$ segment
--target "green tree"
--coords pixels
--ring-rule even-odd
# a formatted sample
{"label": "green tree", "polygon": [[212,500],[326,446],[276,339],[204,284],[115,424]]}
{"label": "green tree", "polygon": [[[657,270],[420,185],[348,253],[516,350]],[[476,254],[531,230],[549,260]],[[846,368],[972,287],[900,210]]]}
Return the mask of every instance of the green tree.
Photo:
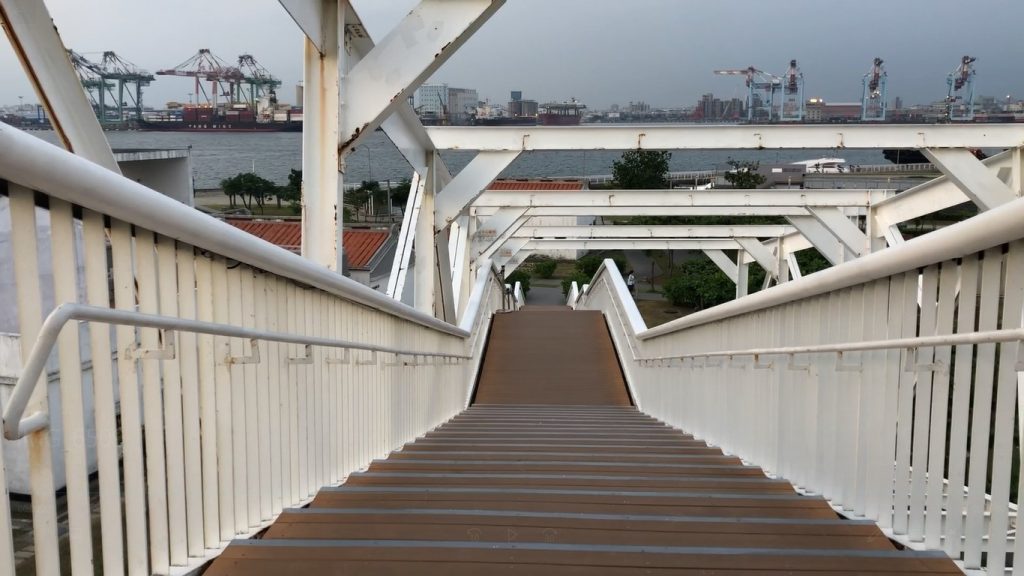
{"label": "green tree", "polygon": [[664,151],[660,151],[636,149],[624,152],[621,159],[613,162],[613,177],[617,187],[621,189],[669,189],[668,169],[671,153]]}
{"label": "green tree", "polygon": [[759,162],[750,162],[733,160],[729,160],[728,165],[733,169],[726,172],[724,176],[725,180],[731,184],[732,188],[737,189],[754,189],[766,182],[766,177],[758,172],[759,166]]}
{"label": "green tree", "polygon": [[674,306],[684,306],[695,310],[699,310],[720,304],[734,299],[736,291],[735,284],[708,258],[702,254],[697,258],[684,262],[676,268],[671,276],[662,286],[665,295]]}
{"label": "green tree", "polygon": [[281,207],[281,201],[287,201],[290,209],[297,214],[301,212],[302,191],[302,171],[292,169],[289,174],[287,184],[277,188],[276,195],[278,207]]}
{"label": "green tree", "polygon": [[272,182],[253,173],[241,173],[234,176],[221,180],[220,184],[222,189],[232,200],[232,206],[234,205],[233,196],[240,196],[245,207],[251,211],[254,204],[262,210],[265,199],[277,191],[277,186]]}
{"label": "green tree", "polygon": [[401,207],[404,213],[410,193],[411,187],[411,181],[407,179],[404,179],[396,186],[391,189],[391,197],[393,206]]}

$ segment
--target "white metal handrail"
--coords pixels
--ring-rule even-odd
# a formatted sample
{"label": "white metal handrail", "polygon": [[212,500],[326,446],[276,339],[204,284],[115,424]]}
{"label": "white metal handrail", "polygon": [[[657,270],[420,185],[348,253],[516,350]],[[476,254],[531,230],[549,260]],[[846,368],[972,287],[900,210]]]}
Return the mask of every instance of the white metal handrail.
{"label": "white metal handrail", "polygon": [[24,413],[61,331],[69,321],[75,320],[214,335],[304,345],[368,351],[405,356],[466,360],[471,356],[404,349],[360,343],[344,340],[282,333],[174,317],[162,316],[65,302],[50,313],[44,322],[27,361],[10,397],[3,415],[4,436],[9,440],[16,440],[49,425],[49,415],[43,412],[37,412],[23,418]]}
{"label": "white metal handrail", "polygon": [[[775,356],[807,354],[856,352],[903,349],[912,350],[920,348],[1012,342],[1024,340],[1024,329],[1009,329],[922,337],[856,342],[848,342],[820,345],[762,348],[667,355],[652,357],[637,357],[633,360],[640,362],[649,362],[698,358],[723,357],[730,358],[740,356]],[[1018,370],[1024,370],[1022,365]]]}
{"label": "white metal handrail", "polygon": [[436,330],[460,337],[468,337],[467,332],[401,303],[341,275],[200,212],[142,185],[12,127],[0,123],[0,178],[115,218],[247,264]]}
{"label": "white metal handrail", "polygon": [[1024,219],[1024,199],[1019,199],[966,220],[882,251],[863,256],[853,261],[775,286],[769,289],[698,312],[636,334],[638,339],[647,340],[689,328],[846,288],[909,270],[960,257],[1018,239],[1021,234],[1021,223]]}

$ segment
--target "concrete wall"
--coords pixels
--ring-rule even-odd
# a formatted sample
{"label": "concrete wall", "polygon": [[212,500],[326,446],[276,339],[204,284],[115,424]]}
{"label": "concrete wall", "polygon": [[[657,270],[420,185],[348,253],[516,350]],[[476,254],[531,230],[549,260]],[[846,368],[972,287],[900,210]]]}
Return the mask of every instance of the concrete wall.
{"label": "concrete wall", "polygon": [[142,184],[190,206],[194,206],[193,183],[190,150],[117,150],[115,156],[124,176]]}

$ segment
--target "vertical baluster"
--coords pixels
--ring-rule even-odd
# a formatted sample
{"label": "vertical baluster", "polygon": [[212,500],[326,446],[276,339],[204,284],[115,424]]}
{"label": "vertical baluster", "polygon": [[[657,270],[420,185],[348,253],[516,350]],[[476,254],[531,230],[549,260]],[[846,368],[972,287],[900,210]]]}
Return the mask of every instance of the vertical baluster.
{"label": "vertical baluster", "polygon": [[[343,437],[345,441],[345,475],[349,474],[357,468],[359,442],[357,425],[356,398],[355,394],[356,384],[351,363],[343,366],[342,372],[343,406],[342,418],[343,426]],[[346,340],[352,340],[355,320],[351,304],[345,304],[344,309],[346,322],[342,324],[341,337]]]}
{"label": "vertical baluster", "polygon": [[[1019,341],[1001,343],[999,351],[998,380],[996,398],[994,435],[992,455],[991,490],[991,517],[988,535],[989,545],[986,566],[989,573],[1003,572],[1006,562],[1007,533],[1010,528],[1008,519],[1013,444],[1016,422],[1014,421],[1018,381],[1017,369]],[[1024,307],[1024,242],[1018,241],[1010,244],[1005,260],[1002,318],[1000,328],[1004,330],[1013,330],[1021,327],[1022,311]]]}
{"label": "vertical baluster", "polygon": [[[325,381],[327,392],[327,399],[325,403],[326,415],[328,426],[328,464],[327,484],[336,484],[340,480],[338,462],[338,423],[335,410],[337,399],[337,376],[338,368],[336,364],[326,364],[326,358],[337,356],[338,350],[331,348],[323,348],[322,361],[324,365]],[[324,306],[323,314],[326,325],[325,336],[329,338],[336,338],[335,310],[336,298],[325,295],[323,302]]]}
{"label": "vertical baluster", "polygon": [[[118,389],[120,396],[121,430],[123,450],[123,466],[125,502],[125,525],[128,574],[133,576],[149,574],[144,462],[141,413],[142,403],[140,395],[138,376],[138,364],[133,355],[136,344],[136,328],[120,325],[116,328],[117,348]],[[131,225],[114,219],[111,223],[111,240],[113,272],[114,299],[117,309],[136,310],[135,275],[133,261],[133,242]]]}
{"label": "vertical baluster", "polygon": [[[11,233],[22,363],[27,362],[32,345],[38,338],[42,322],[38,245],[34,196],[32,191],[14,184],[7,184],[11,215]],[[60,572],[60,561],[58,551],[57,516],[50,432],[48,428],[27,435],[32,512],[36,573],[42,576],[57,576]],[[49,411],[46,375],[42,374],[36,384],[25,414]]]}
{"label": "vertical baluster", "polygon": [[[282,477],[286,470],[282,463],[282,438],[284,434],[282,423],[282,400],[281,391],[286,385],[281,372],[281,358],[280,351],[283,344],[276,342],[265,342],[268,393],[267,404],[267,422],[270,446],[268,465],[271,514],[276,516],[282,509]],[[265,287],[266,329],[275,333],[283,332],[279,324],[279,277],[263,272]]]}
{"label": "vertical baluster", "polygon": [[[256,344],[260,351],[259,362],[255,365],[256,377],[255,381],[257,406],[256,433],[252,439],[258,439],[259,489],[259,517],[263,522],[272,519],[273,495],[273,471],[271,467],[271,430],[274,425],[270,412],[269,342],[259,340]],[[254,270],[255,276],[252,280],[254,288],[253,303],[254,320],[255,328],[260,331],[268,331],[268,316],[270,312],[267,291],[267,273]]]}
{"label": "vertical baluster", "polygon": [[[258,395],[257,364],[247,360],[241,367],[241,386],[243,390],[244,400],[242,406],[244,422],[244,436],[241,445],[245,453],[246,498],[248,525],[250,529],[261,525],[261,503],[260,450],[261,428],[258,411]],[[240,324],[235,324],[251,329],[255,327],[255,303],[254,272],[249,266],[239,265],[237,269],[238,273],[238,285],[240,289]],[[239,356],[249,357],[251,353],[251,343],[241,339],[233,339],[243,351]]]}
{"label": "vertical baluster", "polygon": [[[178,355],[180,366],[182,415],[185,501],[187,541],[187,555],[193,557],[201,557],[204,553],[204,521],[203,498],[204,486],[202,474],[200,411],[197,338],[196,333],[185,331],[178,333]],[[195,253],[192,246],[178,243],[177,247],[176,264],[178,299],[178,315],[185,319],[196,319],[197,306]]]}
{"label": "vertical baluster", "polygon": [[[856,500],[858,483],[857,466],[859,455],[857,439],[860,416],[860,406],[857,396],[859,388],[851,371],[837,372],[836,382],[839,387],[838,394],[841,403],[837,406],[836,418],[841,421],[841,433],[837,446],[840,451],[842,494],[842,505],[844,510],[857,511]],[[838,335],[840,342],[859,341],[860,318],[863,304],[863,286],[856,286],[844,291],[844,305],[840,313],[844,320]],[[835,356],[831,355],[830,359],[834,364]]]}
{"label": "vertical baluster", "polygon": [[[296,494],[296,484],[293,479],[297,473],[296,466],[293,460],[295,453],[293,448],[294,434],[294,415],[295,411],[293,371],[288,362],[289,346],[282,342],[277,349],[280,387],[281,449],[281,498],[282,508],[290,506],[298,502]],[[289,296],[288,287],[291,283],[276,276],[277,292],[278,329],[283,332],[289,330]]]}
{"label": "vertical baluster", "polygon": [[[986,508],[986,483],[988,472],[988,461],[995,354],[995,344],[981,344],[977,346],[973,405],[970,436],[967,508],[965,532],[964,568],[969,569],[980,569]],[[980,309],[978,317],[978,331],[996,330],[1000,297],[1000,284],[1002,269],[1002,250],[997,248],[985,251],[982,263]]]}
{"label": "vertical baluster", "polygon": [[[298,499],[303,500],[309,496],[309,477],[307,464],[309,453],[309,440],[306,429],[309,424],[307,416],[306,393],[306,366],[297,364],[294,368],[294,377],[296,392],[295,420],[296,424],[296,441],[292,443],[298,455],[297,462],[299,488]],[[289,331],[295,334],[305,334],[305,324],[306,320],[305,307],[303,300],[303,290],[294,285],[289,285]],[[295,356],[302,356],[302,346],[293,346]]]}
{"label": "vertical baluster", "polygon": [[[951,347],[946,347],[934,348],[933,362],[941,367],[932,374],[932,386],[931,427],[929,441],[928,474],[925,526],[925,546],[931,549],[941,549],[943,509],[946,486],[944,482],[947,449],[946,442],[946,428],[948,424],[949,384],[949,368],[951,361]],[[954,307],[959,273],[957,262],[944,262],[940,274],[937,310],[936,335],[952,334],[953,328]]]}
{"label": "vertical baluster", "polygon": [[[924,534],[924,512],[928,463],[928,453],[933,372],[926,370],[914,369],[916,378],[912,451],[911,497],[908,536],[911,541],[922,541]],[[923,272],[919,307],[920,311],[920,336],[935,336],[937,317],[937,296],[939,271],[938,266],[930,266]],[[919,348],[916,353],[918,364],[930,365],[934,356],[934,348]]]}
{"label": "vertical baluster", "polygon": [[[93,571],[91,523],[84,415],[82,364],[79,347],[79,323],[72,322],[65,325],[58,338],[61,409],[63,432],[64,458],[72,574],[85,574]],[[50,203],[52,260],[53,264],[54,298],[56,305],[77,302],[77,265],[74,223],[69,203],[51,198]]]}
{"label": "vertical baluster", "polygon": [[[868,460],[870,452],[868,441],[871,436],[870,422],[872,415],[870,384],[865,377],[865,371],[869,370],[870,352],[851,353],[850,364],[855,362],[860,366],[848,373],[854,399],[858,408],[856,427],[850,439],[852,444],[856,449],[855,457],[852,461],[854,474],[851,475],[855,484],[853,495],[852,509],[855,515],[864,516],[867,507],[868,489]],[[869,341],[874,319],[870,313],[874,295],[872,283],[859,286],[855,293],[859,294],[855,300],[849,341]]]}
{"label": "vertical baluster", "polygon": [[[893,530],[896,535],[907,534],[909,522],[911,471],[911,442],[913,426],[914,374],[903,369],[901,364],[899,370],[899,384],[897,410],[896,461],[894,485],[894,507]],[[900,309],[902,314],[900,335],[904,338],[913,338],[917,333],[919,273],[909,272],[904,275],[903,290]],[[903,355],[911,353],[904,350]]]}
{"label": "vertical baluster", "polygon": [[[223,336],[214,336],[216,428],[217,432],[217,457],[220,540],[225,541],[232,539],[238,531],[239,525],[245,523],[237,518],[243,513],[238,508],[236,500],[235,455],[232,434],[233,426],[233,396],[231,366],[228,361],[231,355],[231,347],[230,338]],[[227,265],[223,257],[216,257],[211,261],[212,281],[212,306],[214,321],[219,324],[228,324],[230,320],[229,301],[233,298],[237,299],[237,291],[230,294]]]}
{"label": "vertical baluster", "polygon": [[[222,537],[219,463],[218,454],[217,368],[215,337],[208,334],[200,334],[195,337],[198,348],[198,381],[201,458],[201,473],[203,521],[203,543],[206,548],[218,547]],[[214,298],[213,263],[210,257],[201,254],[195,261],[195,299],[196,319],[212,323],[215,319],[214,308]],[[184,284],[187,275],[180,275]]]}
{"label": "vertical baluster", "polygon": [[[116,404],[111,356],[111,331],[108,325],[94,322],[89,325],[95,413],[97,462],[99,478],[101,517],[102,569],[104,574],[118,576],[124,573],[124,554],[122,538],[120,458],[118,448]],[[83,209],[83,231],[86,296],[89,305],[106,308],[110,306],[106,229],[102,214]]]}
{"label": "vertical baluster", "polygon": [[[897,440],[897,422],[900,393],[899,387],[901,368],[901,350],[897,349],[885,350],[883,377],[884,410],[883,415],[882,442],[879,448],[879,465],[881,470],[878,476],[878,491],[881,496],[878,524],[887,529],[893,526],[894,516],[894,489],[897,473],[893,463]],[[885,335],[886,339],[899,339],[902,335],[905,274],[898,274],[889,278],[887,319]]]}
{"label": "vertical baluster", "polygon": [[[163,404],[166,436],[165,440],[167,463],[167,485],[170,563],[174,566],[187,565],[188,552],[185,497],[184,436],[182,414],[181,350],[179,345],[172,359],[166,359],[161,362],[163,370]],[[159,311],[163,316],[178,317],[177,248],[173,239],[159,236],[157,248],[159,283]],[[169,335],[170,342],[160,342],[164,348],[174,346],[175,333],[164,333]]]}
{"label": "vertical baluster", "polygon": [[[247,426],[246,408],[248,392],[244,365],[233,362],[232,358],[238,358],[246,355],[247,343],[237,338],[230,338],[228,347],[230,351],[228,355],[231,397],[231,445],[233,466],[235,530],[235,534],[246,534],[255,520],[250,516],[247,441]],[[235,326],[242,326],[244,311],[243,307],[242,272],[242,265],[237,262],[227,268],[228,310],[228,323]]]}
{"label": "vertical baluster", "polygon": [[[869,418],[866,432],[868,449],[866,479],[867,500],[865,514],[870,519],[880,521],[884,518],[891,518],[889,511],[891,504],[891,475],[893,456],[893,448],[887,437],[888,422],[886,421],[888,393],[889,389],[886,376],[887,364],[887,351],[881,350],[864,354],[863,361],[866,370],[864,383],[865,393],[869,398],[868,409]],[[870,314],[866,314],[870,323],[866,337],[871,340],[885,340],[888,322],[891,278],[884,278],[873,283]]]}
{"label": "vertical baluster", "polygon": [[[315,421],[314,453],[315,471],[315,482],[312,493],[316,493],[325,483],[325,465],[326,424],[324,416],[325,403],[324,384],[324,366],[322,350],[315,346],[310,352],[316,357],[310,367],[312,374],[314,390],[312,408]],[[310,306],[306,311],[310,314],[311,326],[311,335],[317,337],[321,336],[322,310],[321,304],[322,292],[318,290],[308,290]]]}
{"label": "vertical baluster", "polygon": [[[159,364],[152,360],[140,359],[143,389],[143,400],[144,436],[146,455],[146,481],[148,501],[151,561],[151,571],[159,574],[166,573],[170,567],[168,525],[167,480],[165,454],[163,407]],[[139,312],[157,315],[159,309],[154,237],[152,233],[137,228],[135,260],[139,299]],[[157,350],[161,347],[159,330],[143,327],[140,331],[140,346],[142,350]]]}
{"label": "vertical baluster", "polygon": [[[945,526],[945,551],[953,558],[958,558],[963,548],[961,540],[964,526],[965,478],[967,452],[968,422],[974,350],[973,345],[961,345],[956,347],[955,367],[953,374],[953,398],[950,429],[950,448],[949,457],[947,515]],[[969,333],[975,331],[979,274],[978,255],[971,255],[964,258],[960,267],[960,276],[957,319],[957,333]]]}

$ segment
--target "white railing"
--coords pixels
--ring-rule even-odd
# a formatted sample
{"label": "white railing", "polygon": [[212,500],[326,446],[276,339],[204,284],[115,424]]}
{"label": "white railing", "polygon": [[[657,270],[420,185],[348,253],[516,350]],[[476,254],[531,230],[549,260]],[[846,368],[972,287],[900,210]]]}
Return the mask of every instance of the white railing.
{"label": "white railing", "polygon": [[[502,305],[495,274],[482,274],[464,329],[446,324],[37,139],[0,124],[0,218],[10,234],[16,294],[24,371],[6,409],[5,430],[11,439],[26,434],[31,482],[35,571],[39,574],[165,574],[189,571],[215,555],[233,538],[250,536],[271,522],[283,508],[303,505],[324,485],[340,483],[347,475],[451,417],[465,407],[492,313]],[[0,506],[0,572],[9,573],[11,525],[5,499]],[[48,394],[42,370],[54,342],[59,370],[59,394]],[[91,489],[99,492],[99,535],[92,531]],[[59,486],[66,486],[66,517],[54,494]],[[52,282],[53,303],[43,300],[42,282]],[[82,364],[91,360],[91,380],[83,381]],[[61,549],[68,550],[69,564],[61,566]]]}
{"label": "white railing", "polygon": [[801,489],[823,495],[847,515],[873,519],[891,535],[911,546],[945,550],[965,568],[1000,575],[1006,570],[1024,571],[1024,539],[1016,539],[1016,503],[1019,443],[1018,385],[1023,382],[1020,349],[1024,288],[1024,198],[894,248],[650,329],[644,325],[613,263],[607,260],[578,307],[604,311],[639,408],[795,483]]}
{"label": "white railing", "polygon": [[567,295],[566,301],[566,305],[571,308],[575,308],[581,293],[579,285],[576,281],[572,281],[569,288]]}

